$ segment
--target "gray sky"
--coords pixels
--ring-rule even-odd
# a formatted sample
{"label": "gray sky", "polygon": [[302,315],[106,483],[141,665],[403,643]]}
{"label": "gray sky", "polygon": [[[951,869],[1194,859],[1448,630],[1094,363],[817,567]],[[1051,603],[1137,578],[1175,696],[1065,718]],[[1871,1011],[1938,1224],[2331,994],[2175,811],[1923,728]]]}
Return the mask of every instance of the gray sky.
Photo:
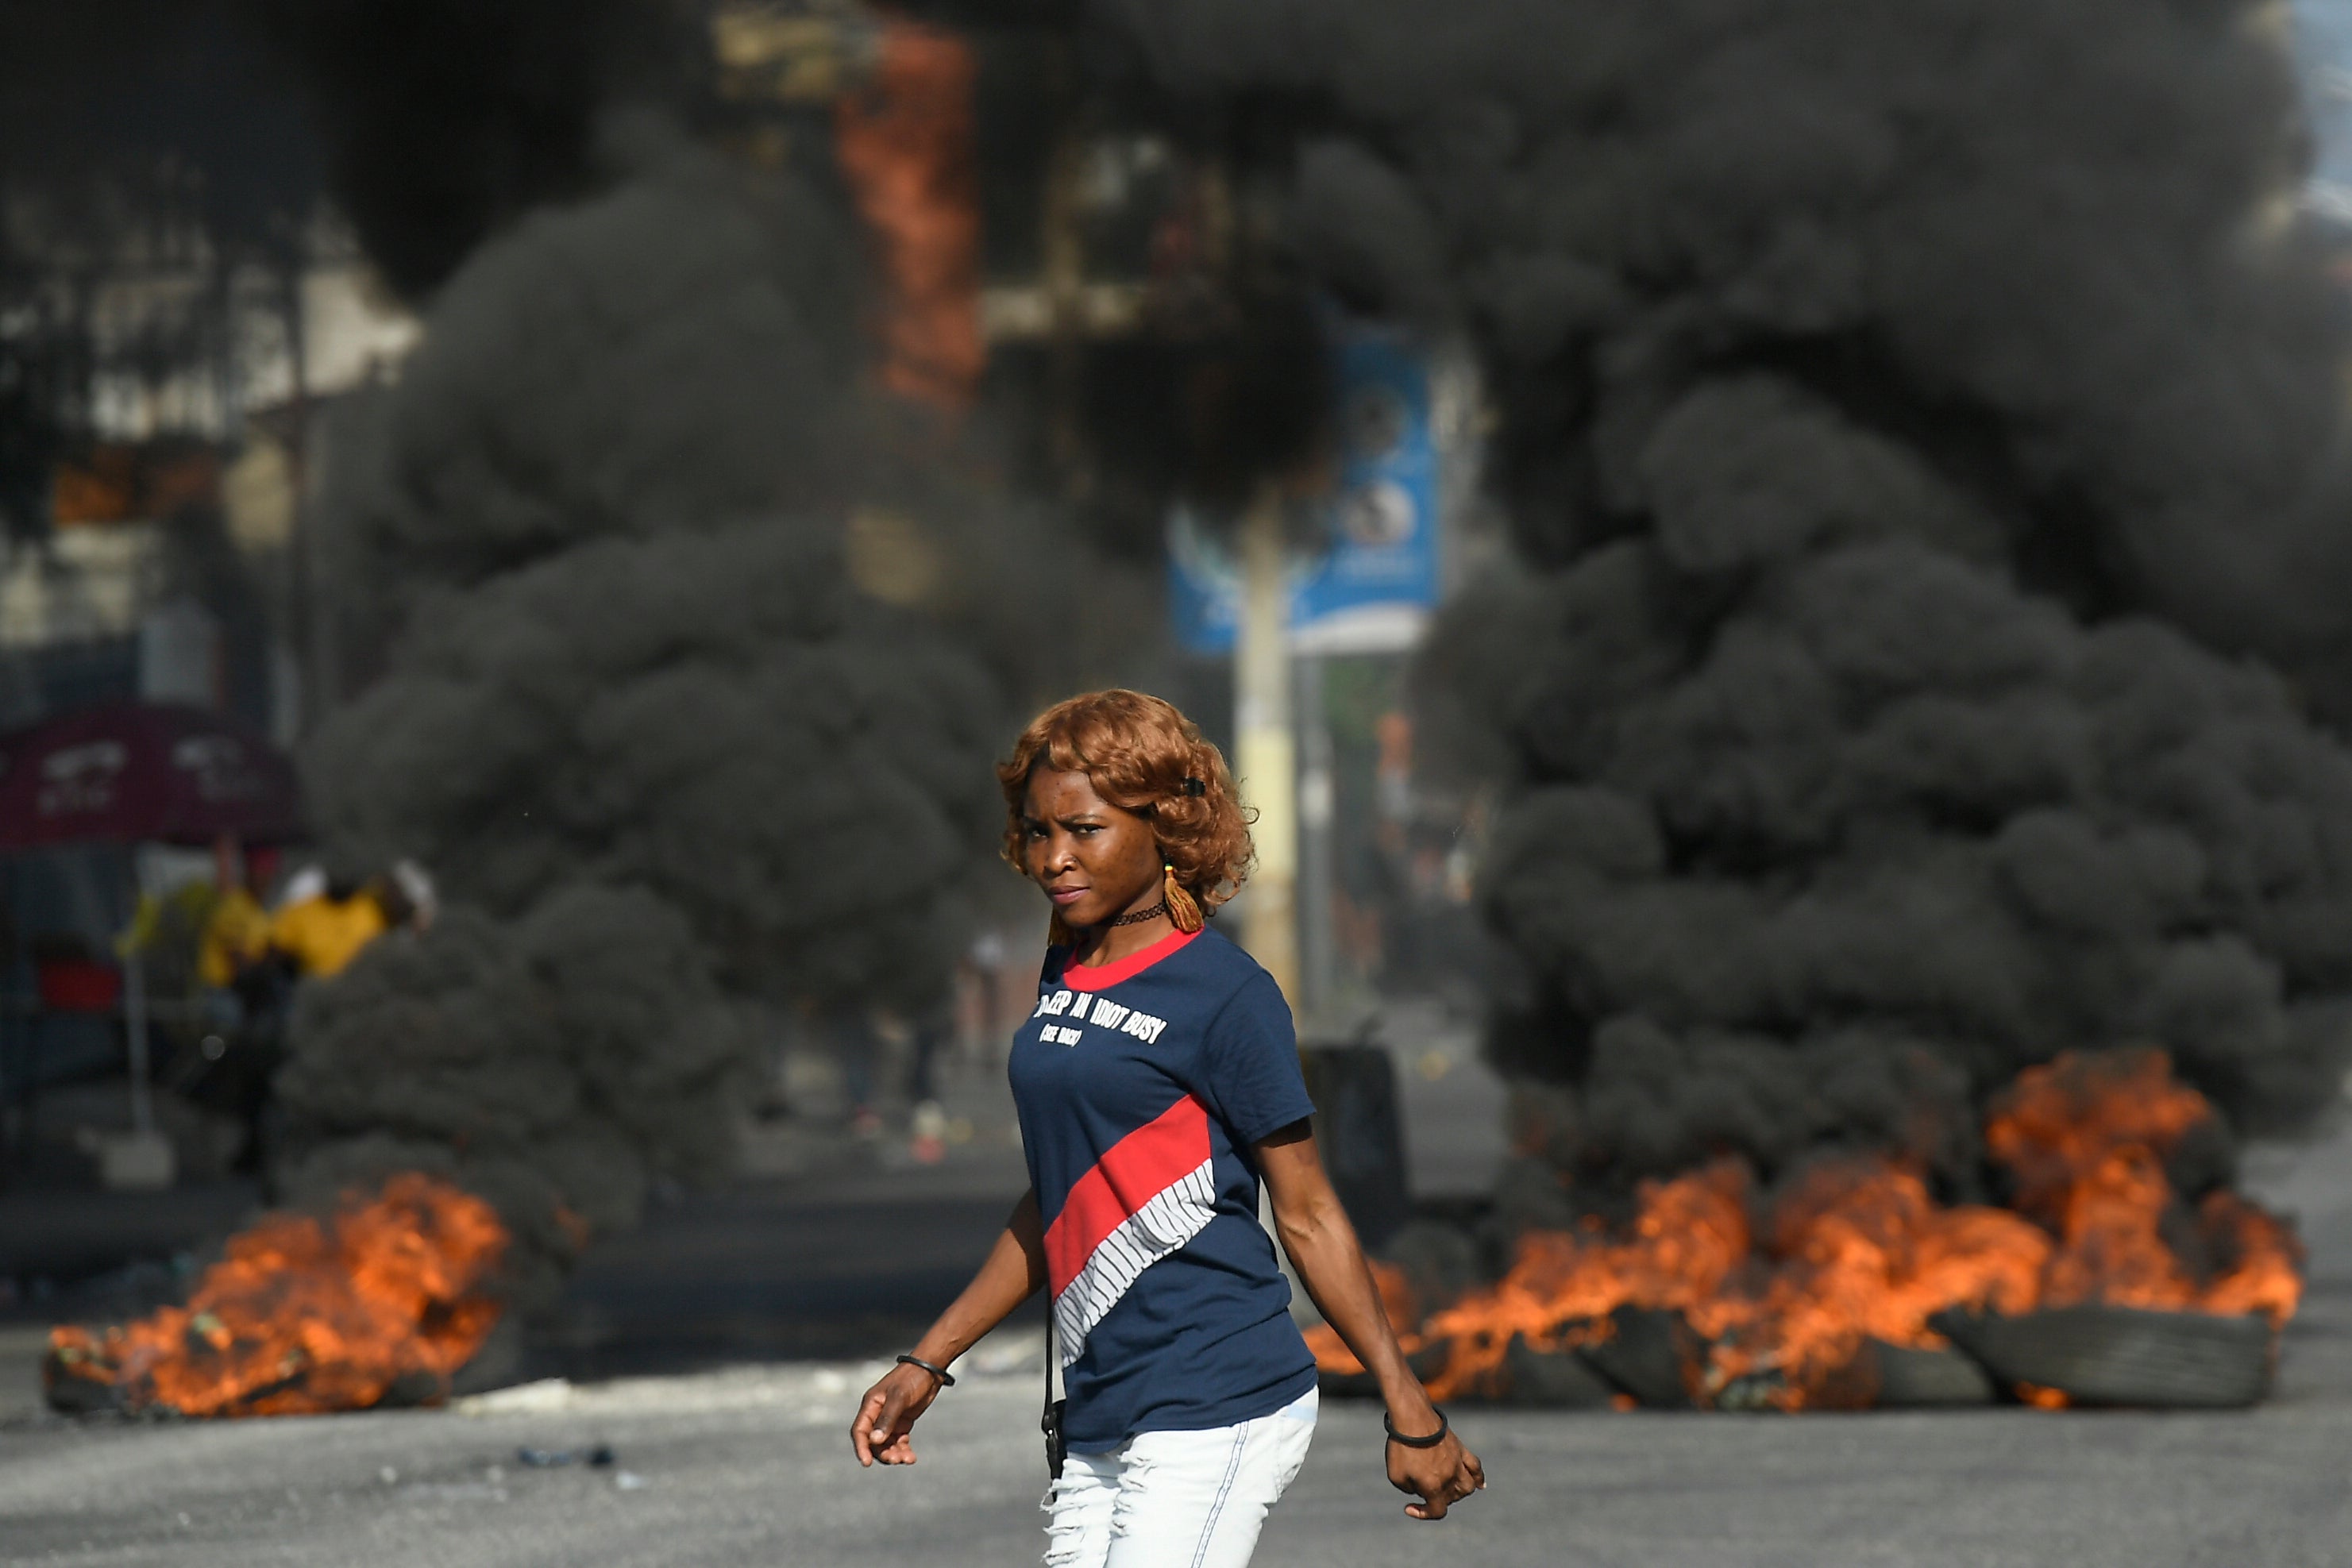
{"label": "gray sky", "polygon": [[2318,141],[2317,179],[2331,185],[2352,187],[2352,0],[2293,0],[2314,126]]}

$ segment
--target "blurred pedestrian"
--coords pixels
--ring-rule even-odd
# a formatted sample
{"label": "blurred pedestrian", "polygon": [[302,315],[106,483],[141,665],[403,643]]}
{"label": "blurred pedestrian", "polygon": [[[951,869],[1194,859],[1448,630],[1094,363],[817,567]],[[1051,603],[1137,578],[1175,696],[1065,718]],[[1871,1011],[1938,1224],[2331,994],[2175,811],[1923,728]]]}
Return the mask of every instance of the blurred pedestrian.
{"label": "blurred pedestrian", "polygon": [[336,976],[392,925],[380,893],[346,873],[330,872],[317,893],[284,906],[271,921],[268,934],[269,946],[287,959],[299,977]]}
{"label": "blurred pedestrian", "polygon": [[1317,1419],[1317,1368],[1289,1312],[1289,1292],[1257,1214],[1263,1180],[1283,1247],[1324,1317],[1377,1379],[1388,1407],[1387,1472],[1414,1518],[1435,1520],[1484,1483],[1481,1469],[1405,1364],[1353,1232],[1318,1156],[1288,1007],[1266,971],[1203,921],[1239,888],[1253,853],[1244,814],[1221,753],[1165,701],[1111,690],[1067,700],[1034,721],[998,773],[1009,810],[1005,856],[1046,894],[1055,913],[1035,1012],[1015,1037],[1008,1067],[1033,1184],[963,1294],[863,1397],[849,1437],[859,1463],[913,1464],[912,1425],[953,1380],[950,1364],[1040,1288],[1049,1289],[1047,1561],[1065,1568],[1239,1568],[1250,1560],[1265,1517],[1302,1465]]}
{"label": "blurred pedestrian", "polygon": [[268,1166],[275,1134],[271,1082],[283,1059],[284,1009],[293,978],[289,963],[270,946],[271,920],[262,899],[278,858],[274,849],[252,849],[225,838],[215,845],[215,892],[198,945],[195,970],[205,1024],[195,1055],[177,1077],[180,1091],[197,1103],[235,1118],[242,1134],[231,1168],[247,1174],[259,1174]]}
{"label": "blurred pedestrian", "polygon": [[1009,946],[1002,933],[992,927],[982,931],[971,944],[959,977],[969,986],[970,1019],[962,1020],[969,1028],[969,1036],[959,1043],[965,1056],[988,1068],[995,1065],[995,1047],[1006,1011],[1005,984],[1011,959]]}
{"label": "blurred pedestrian", "polygon": [[906,1085],[910,1109],[908,1126],[910,1156],[919,1164],[936,1165],[945,1158],[949,1120],[940,1096],[938,1064],[941,1051],[954,1032],[954,998],[948,990],[931,1006],[917,1012],[910,1022],[909,1053]]}
{"label": "blurred pedestrian", "polygon": [[863,1005],[844,1001],[820,1008],[815,1021],[816,1029],[833,1056],[837,1068],[850,1131],[861,1139],[879,1136],[883,1125],[876,1103],[876,1059],[880,1054],[881,1041],[870,1010]]}
{"label": "blurred pedestrian", "polygon": [[234,994],[239,976],[248,967],[263,961],[269,952],[270,921],[258,898],[242,876],[225,883],[212,903],[199,941],[196,975],[203,985],[213,991]]}

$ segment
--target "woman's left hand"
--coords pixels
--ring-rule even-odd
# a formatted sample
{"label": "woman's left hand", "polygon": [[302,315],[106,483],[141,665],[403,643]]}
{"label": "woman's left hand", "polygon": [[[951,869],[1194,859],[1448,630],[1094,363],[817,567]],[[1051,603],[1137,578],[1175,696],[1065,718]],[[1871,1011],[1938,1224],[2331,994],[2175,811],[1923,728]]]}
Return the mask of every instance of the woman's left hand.
{"label": "woman's left hand", "polygon": [[[1309,1123],[1302,1119],[1253,1145],[1271,1201],[1277,1233],[1313,1301],[1359,1361],[1379,1379],[1392,1430],[1413,1437],[1438,1430],[1443,1418],[1429,1400],[1402,1353],[1350,1222],[1321,1165]],[[1482,1465],[1451,1431],[1426,1448],[1393,1440],[1387,1445],[1386,1470],[1392,1485],[1421,1499],[1404,1510],[1412,1519],[1443,1520],[1451,1506],[1486,1486]]]}
{"label": "woman's left hand", "polygon": [[1401,1491],[1418,1495],[1423,1500],[1406,1505],[1405,1513],[1417,1520],[1441,1521],[1452,1505],[1486,1486],[1481,1462],[1450,1430],[1443,1441],[1433,1448],[1420,1448],[1391,1441],[1387,1445],[1387,1471],[1390,1482]]}

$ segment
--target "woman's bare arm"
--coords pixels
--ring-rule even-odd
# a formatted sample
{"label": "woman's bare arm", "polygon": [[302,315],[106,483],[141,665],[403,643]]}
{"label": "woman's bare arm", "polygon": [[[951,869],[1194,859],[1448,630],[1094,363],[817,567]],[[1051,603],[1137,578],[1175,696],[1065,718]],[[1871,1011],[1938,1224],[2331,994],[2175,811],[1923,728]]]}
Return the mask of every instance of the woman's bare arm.
{"label": "woman's bare arm", "polygon": [[[1437,1413],[1406,1361],[1384,1312],[1355,1232],[1323,1168],[1308,1123],[1303,1121],[1284,1128],[1255,1146],[1282,1242],[1315,1305],[1378,1382],[1394,1431],[1412,1437],[1436,1432],[1440,1424]],[[1406,1512],[1416,1519],[1441,1520],[1452,1504],[1486,1485],[1479,1460],[1452,1436],[1429,1449],[1391,1443],[1387,1448],[1389,1479],[1399,1490],[1419,1494],[1423,1501],[1407,1505]]]}
{"label": "woman's bare arm", "polygon": [[[950,1365],[1046,1283],[1040,1212],[1033,1189],[1019,1200],[987,1258],[971,1282],[909,1353],[941,1368]],[[940,1385],[922,1368],[904,1364],[896,1366],[866,1393],[851,1431],[852,1448],[862,1466],[912,1464],[917,1461],[910,1439],[911,1426],[937,1396]]]}

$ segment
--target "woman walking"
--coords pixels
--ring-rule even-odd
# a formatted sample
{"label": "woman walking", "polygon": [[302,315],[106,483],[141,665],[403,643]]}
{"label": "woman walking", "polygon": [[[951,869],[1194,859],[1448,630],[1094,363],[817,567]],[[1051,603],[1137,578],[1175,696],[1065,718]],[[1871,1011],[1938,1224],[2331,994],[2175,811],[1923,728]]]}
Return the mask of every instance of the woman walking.
{"label": "woman walking", "polygon": [[1221,755],[1171,704],[1114,689],[1066,700],[1036,718],[998,770],[1009,811],[1004,853],[1051,901],[1051,937],[1035,1012],[1016,1036],[1008,1066],[1032,1180],[985,1263],[954,1304],[864,1397],[850,1435],[859,1463],[914,1464],[911,1427],[953,1378],[950,1364],[1041,1287],[1053,1291],[1049,1362],[1063,1392],[1045,1561],[1058,1568],[1239,1568],[1250,1560],[1265,1514],[1300,1469],[1317,1420],[1316,1367],[1288,1312],[1289,1293],[1257,1213],[1263,1180],[1284,1246],[1315,1304],[1378,1380],[1387,1408],[1387,1471],[1414,1519],[1434,1520],[1485,1482],[1479,1464],[1428,1399],[1401,1354],[1352,1230],[1317,1155],[1288,1009],[1271,977],[1203,920],[1237,890],[1252,857],[1246,818]]}

